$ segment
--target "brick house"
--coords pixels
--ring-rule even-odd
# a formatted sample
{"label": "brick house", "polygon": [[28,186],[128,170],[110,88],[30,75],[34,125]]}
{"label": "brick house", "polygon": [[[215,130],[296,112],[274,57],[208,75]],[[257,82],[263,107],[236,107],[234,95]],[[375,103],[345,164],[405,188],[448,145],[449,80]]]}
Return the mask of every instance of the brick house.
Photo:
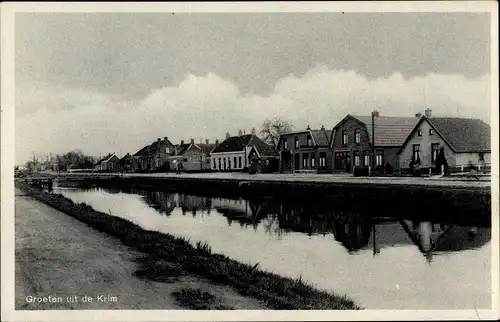
{"label": "brick house", "polygon": [[399,162],[402,168],[406,168],[410,167],[410,162],[416,163],[423,168],[434,168],[438,154],[442,151],[446,159],[448,166],[453,167],[487,165],[491,164],[491,148],[490,144],[491,134],[491,130],[489,125],[481,120],[477,119],[459,118],[451,118],[445,117],[433,118],[430,110],[426,110],[426,116],[422,116],[400,148],[399,153]]}
{"label": "brick house", "polygon": [[210,144],[208,140],[205,141],[205,143],[195,143],[193,138],[188,145],[183,142],[175,147],[175,153],[168,158],[170,166],[171,171],[175,171],[179,165],[182,165],[182,170],[190,172],[195,171],[207,171],[211,169],[210,151],[215,148],[215,144]]}
{"label": "brick house", "polygon": [[100,160],[94,165],[94,170],[108,172],[119,171],[120,167],[120,158],[114,153],[110,153]]}
{"label": "brick house", "polygon": [[279,156],[274,146],[270,145],[264,146],[263,144],[260,149],[253,147],[250,151],[248,156],[250,167],[257,172],[262,173],[273,173],[279,171]]}
{"label": "brick house", "polygon": [[[399,168],[398,151],[419,120],[417,117],[383,117],[379,116],[375,112],[374,120],[375,126],[372,128],[372,116],[358,116],[348,115],[337,124],[333,129],[331,142],[330,146],[333,154],[333,170],[336,172],[351,172],[353,167],[372,166],[372,155],[374,150],[375,156],[374,164],[376,168],[383,168],[388,165],[393,169]],[[374,133],[374,139],[371,137]]]}
{"label": "brick house", "polygon": [[168,139],[168,137],[164,137],[164,139],[158,138],[156,141],[149,145],[144,147],[133,155],[132,168],[133,170],[146,171],[168,171],[168,159],[174,152],[175,147]]}
{"label": "brick house", "polygon": [[332,156],[329,143],[332,131],[326,130],[323,125],[320,130],[312,129],[308,126],[306,130],[302,131],[297,131],[281,134],[277,146],[280,159],[280,172],[302,171],[307,170],[315,172],[330,172],[332,168]]}

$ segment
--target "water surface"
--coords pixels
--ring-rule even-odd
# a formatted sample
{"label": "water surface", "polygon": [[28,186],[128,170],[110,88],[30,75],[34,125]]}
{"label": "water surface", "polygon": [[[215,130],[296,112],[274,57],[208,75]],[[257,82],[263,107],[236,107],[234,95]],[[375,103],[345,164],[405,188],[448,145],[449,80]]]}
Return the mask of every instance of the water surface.
{"label": "water surface", "polygon": [[125,192],[99,188],[86,189],[57,187],[53,190],[77,202],[84,202],[99,211],[124,218],[145,228],[188,238],[193,242],[206,241],[215,253],[221,253],[239,261],[252,264],[259,263],[261,268],[282,275],[296,278],[300,276],[317,287],[349,296],[366,309],[487,309],[491,307],[491,227],[458,226],[452,223],[422,222],[415,220],[398,220],[386,214],[376,216],[336,210],[332,204],[331,210],[318,213],[306,205],[299,207],[270,202],[254,202],[241,199],[213,198],[175,193],[137,190]]}

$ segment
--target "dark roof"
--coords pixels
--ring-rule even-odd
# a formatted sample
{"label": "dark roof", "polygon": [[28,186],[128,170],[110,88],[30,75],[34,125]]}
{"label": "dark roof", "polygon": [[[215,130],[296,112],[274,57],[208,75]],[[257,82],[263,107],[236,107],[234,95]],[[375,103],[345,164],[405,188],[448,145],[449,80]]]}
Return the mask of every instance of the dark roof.
{"label": "dark roof", "polygon": [[176,145],[176,155],[179,156],[184,154],[188,149],[191,145],[190,143],[186,144],[182,144]]}
{"label": "dark roof", "polygon": [[491,131],[490,126],[486,123],[479,119],[457,118],[429,118],[430,123],[443,138],[446,141],[450,144],[452,149],[456,152],[467,152],[490,151],[491,149],[490,145]]}
{"label": "dark roof", "polygon": [[229,152],[240,151],[244,150],[244,147],[250,145],[254,136],[252,134],[248,134],[246,135],[238,136],[234,136],[229,138],[225,140],[215,147],[215,149],[211,152],[214,153],[218,153]]}
{"label": "dark roof", "polygon": [[[415,127],[419,120],[417,117],[392,117],[380,116],[375,118],[375,124],[374,128],[375,136],[375,146],[392,146],[401,147]],[[372,116],[351,116],[354,118],[365,124],[368,133],[370,144],[372,141]]]}
{"label": "dark roof", "polygon": [[141,156],[145,155],[148,151],[150,146],[148,145],[144,147],[133,155],[134,156]]}
{"label": "dark roof", "polygon": [[278,144],[280,143],[283,136],[287,135],[300,134],[309,133],[313,139],[315,147],[316,146],[329,146],[331,137],[332,135],[332,131],[330,130],[326,130],[324,128],[320,129],[308,129],[300,131],[294,131],[280,134],[280,138]]}
{"label": "dark roof", "polygon": [[317,129],[313,130],[309,130],[314,140],[316,146],[328,146],[332,131],[331,131],[323,129],[315,130]]}
{"label": "dark roof", "polygon": [[198,143],[200,144],[196,144],[202,151],[202,152],[207,154],[209,153],[215,148],[215,144],[210,144],[203,143],[205,144]]}
{"label": "dark roof", "polygon": [[128,153],[120,160],[126,160],[132,158],[132,154],[131,156],[130,153]]}

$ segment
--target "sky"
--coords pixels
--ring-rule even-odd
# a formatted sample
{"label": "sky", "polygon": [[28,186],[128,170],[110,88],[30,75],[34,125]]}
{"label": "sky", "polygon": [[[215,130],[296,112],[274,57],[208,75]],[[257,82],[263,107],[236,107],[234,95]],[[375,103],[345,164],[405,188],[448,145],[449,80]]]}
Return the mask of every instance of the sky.
{"label": "sky", "polygon": [[480,118],[490,123],[490,18],[488,13],[161,13],[15,13],[15,136],[16,164],[24,163],[36,153],[64,153],[77,148],[94,156],[115,152],[120,155],[135,152],[159,138],[168,137],[174,144],[184,140],[224,139],[226,132],[236,134],[240,128],[248,133],[254,127],[258,131],[265,118],[280,117],[299,129],[309,126],[331,128],[347,114],[367,115],[375,109],[385,116],[411,116],[430,107],[434,116],[451,116]]}

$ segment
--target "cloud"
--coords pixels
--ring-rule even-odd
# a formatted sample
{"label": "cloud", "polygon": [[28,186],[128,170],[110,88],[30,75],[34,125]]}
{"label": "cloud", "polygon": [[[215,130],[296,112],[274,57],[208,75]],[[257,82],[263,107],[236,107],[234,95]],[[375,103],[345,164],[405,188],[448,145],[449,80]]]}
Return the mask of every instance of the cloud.
{"label": "cloud", "polygon": [[430,74],[424,77],[405,78],[397,73],[389,77],[371,80],[354,71],[334,70],[319,65],[300,77],[290,75],[278,80],[269,95],[242,94],[237,83],[212,73],[201,76],[188,75],[178,86],[153,89],[142,99],[131,101],[114,96],[72,88],[54,87],[49,84],[31,84],[16,89],[16,162],[25,162],[33,153],[64,152],[76,148],[95,155],[111,152],[132,153],[157,138],[167,136],[174,142],[193,138],[197,141],[208,138],[212,141],[217,138],[222,139],[227,131],[234,134],[241,128],[248,132],[254,127],[258,129],[264,118],[279,116],[290,121],[296,128],[325,126],[331,128],[347,114],[368,114],[375,109],[388,116],[411,116],[427,107],[432,108],[435,116],[477,117],[489,122],[490,115],[490,80],[489,75],[471,79],[458,75]]}

